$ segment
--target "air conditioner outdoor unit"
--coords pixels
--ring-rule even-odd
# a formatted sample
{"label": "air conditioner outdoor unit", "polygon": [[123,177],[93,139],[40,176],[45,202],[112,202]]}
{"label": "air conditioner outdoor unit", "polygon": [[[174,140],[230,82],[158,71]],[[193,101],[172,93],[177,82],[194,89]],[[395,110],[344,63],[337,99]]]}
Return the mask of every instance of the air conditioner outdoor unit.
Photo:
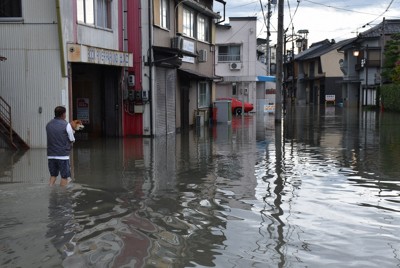
{"label": "air conditioner outdoor unit", "polygon": [[183,38],[181,36],[178,36],[171,38],[171,48],[178,49],[182,50],[183,46]]}
{"label": "air conditioner outdoor unit", "polygon": [[201,50],[199,50],[198,57],[198,61],[201,62],[206,62],[207,60],[207,50],[203,49]]}
{"label": "air conditioner outdoor unit", "polygon": [[240,70],[241,68],[241,64],[239,63],[230,63],[229,66],[230,70]]}

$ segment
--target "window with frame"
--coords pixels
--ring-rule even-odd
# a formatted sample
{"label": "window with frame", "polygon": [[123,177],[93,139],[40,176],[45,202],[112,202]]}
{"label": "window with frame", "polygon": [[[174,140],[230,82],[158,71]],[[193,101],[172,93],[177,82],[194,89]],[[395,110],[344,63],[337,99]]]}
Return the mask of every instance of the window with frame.
{"label": "window with frame", "polygon": [[240,49],[240,45],[220,45],[222,46],[218,46],[218,61],[221,62],[238,62],[241,60]]}
{"label": "window with frame", "polygon": [[210,39],[210,32],[209,27],[210,29],[209,23],[209,19],[206,17],[202,15],[198,15],[197,22],[197,39],[201,41],[209,41]]}
{"label": "window with frame", "polygon": [[168,6],[169,1],[167,0],[160,0],[160,26],[164,28],[169,29],[170,27],[169,7],[169,4]]}
{"label": "window with frame", "polygon": [[207,82],[199,82],[199,84],[198,89],[199,87],[198,94],[198,108],[205,108],[210,106],[210,94],[209,83]]}
{"label": "window with frame", "polygon": [[191,10],[184,8],[183,11],[183,30],[183,34],[189,37],[194,37],[194,12]]}
{"label": "window with frame", "polygon": [[111,28],[111,0],[77,0],[77,18],[78,22],[103,28]]}
{"label": "window with frame", "polygon": [[0,0],[0,19],[18,18],[22,18],[22,5],[21,0]]}

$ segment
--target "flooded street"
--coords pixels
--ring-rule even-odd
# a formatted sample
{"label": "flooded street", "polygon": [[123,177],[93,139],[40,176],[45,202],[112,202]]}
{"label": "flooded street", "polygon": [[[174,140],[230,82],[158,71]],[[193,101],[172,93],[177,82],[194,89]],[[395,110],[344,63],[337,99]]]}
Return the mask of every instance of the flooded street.
{"label": "flooded street", "polygon": [[310,107],[297,107],[290,110],[281,125],[274,125],[274,115],[253,114],[234,118],[231,125],[219,124],[213,127],[194,129],[187,133],[154,138],[107,139],[75,142],[72,157],[74,183],[66,188],[48,186],[46,149],[32,149],[21,155],[1,150],[0,185],[0,267],[400,267],[400,116],[396,114],[325,107],[321,110]]}

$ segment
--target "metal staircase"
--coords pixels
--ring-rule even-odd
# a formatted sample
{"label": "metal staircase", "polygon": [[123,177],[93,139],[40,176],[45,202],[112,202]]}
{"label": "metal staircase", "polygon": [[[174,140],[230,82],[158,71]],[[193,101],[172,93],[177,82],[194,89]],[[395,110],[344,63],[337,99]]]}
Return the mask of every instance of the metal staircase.
{"label": "metal staircase", "polygon": [[23,139],[14,131],[12,127],[11,107],[0,95],[0,135],[2,138],[9,146],[15,150],[19,150],[21,149],[25,150],[29,149],[29,147]]}

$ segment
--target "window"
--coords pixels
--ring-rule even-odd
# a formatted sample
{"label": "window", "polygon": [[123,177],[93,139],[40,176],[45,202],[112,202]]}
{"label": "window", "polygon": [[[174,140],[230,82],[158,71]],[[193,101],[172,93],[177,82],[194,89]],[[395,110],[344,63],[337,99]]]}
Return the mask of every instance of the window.
{"label": "window", "polygon": [[218,61],[223,62],[236,62],[241,60],[240,51],[240,45],[223,45],[218,47]]}
{"label": "window", "polygon": [[21,0],[0,0],[0,19],[7,18],[22,18],[22,15]]}
{"label": "window", "polygon": [[205,17],[201,15],[199,15],[197,21],[197,39],[201,41],[209,41],[209,20]]}
{"label": "window", "polygon": [[169,9],[168,0],[160,0],[160,26],[164,28],[169,29]]}
{"label": "window", "polygon": [[209,84],[206,82],[199,82],[198,101],[198,108],[202,108],[209,107],[210,103],[210,95]]}
{"label": "window", "polygon": [[78,22],[84,23],[90,25],[95,25],[102,28],[111,28],[111,0],[77,0],[77,18]]}
{"label": "window", "polygon": [[110,0],[97,0],[97,18],[96,25],[103,28],[111,28],[111,19],[110,21],[111,15],[111,5]]}
{"label": "window", "polygon": [[194,37],[194,12],[190,10],[184,8],[183,11],[183,34],[189,37]]}

